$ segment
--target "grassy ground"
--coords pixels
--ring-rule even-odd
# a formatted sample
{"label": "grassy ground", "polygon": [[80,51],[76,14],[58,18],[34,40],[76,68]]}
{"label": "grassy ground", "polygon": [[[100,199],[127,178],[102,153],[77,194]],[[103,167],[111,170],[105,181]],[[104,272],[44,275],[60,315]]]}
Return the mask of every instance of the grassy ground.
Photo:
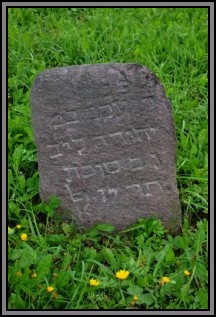
{"label": "grassy ground", "polygon": [[[10,8],[8,18],[8,121],[8,226],[8,307],[12,309],[172,309],[208,309],[208,189],[207,185],[208,165],[208,111],[208,66],[208,25],[207,8],[175,8],[111,9],[23,8]],[[135,62],[145,65],[159,77],[173,106],[178,144],[177,167],[177,178],[184,219],[182,233],[174,237],[166,231],[157,219],[142,220],[124,232],[114,234],[112,226],[104,225],[97,226],[81,234],[74,225],[60,222],[53,213],[59,202],[54,198],[47,204],[40,201],[38,193],[38,175],[36,151],[31,123],[30,102],[30,89],[37,74],[46,68],[89,63],[103,63],[110,62]]]}

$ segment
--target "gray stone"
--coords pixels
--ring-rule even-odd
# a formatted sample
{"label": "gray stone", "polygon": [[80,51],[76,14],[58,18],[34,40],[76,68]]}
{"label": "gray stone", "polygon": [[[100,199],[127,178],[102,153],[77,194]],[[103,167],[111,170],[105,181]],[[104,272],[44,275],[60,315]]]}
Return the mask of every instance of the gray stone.
{"label": "gray stone", "polygon": [[165,95],[164,89],[157,78],[147,69],[141,65],[131,64],[110,63],[106,64],[87,65],[57,68],[44,71],[37,77],[32,90],[31,99],[33,128],[38,155],[38,163],[40,179],[40,196],[43,200],[47,201],[51,195],[55,195],[61,199],[60,211],[65,215],[65,211],[69,210],[81,228],[90,227],[95,224],[104,223],[112,224],[120,230],[135,223],[138,218],[144,218],[155,216],[161,220],[166,227],[179,228],[181,221],[181,213],[178,190],[176,183],[176,137],[171,105]]}

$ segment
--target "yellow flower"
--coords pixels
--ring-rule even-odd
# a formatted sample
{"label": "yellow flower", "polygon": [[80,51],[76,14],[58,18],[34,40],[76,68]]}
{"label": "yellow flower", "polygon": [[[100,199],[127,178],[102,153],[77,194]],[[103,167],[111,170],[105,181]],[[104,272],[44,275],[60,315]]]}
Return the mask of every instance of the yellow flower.
{"label": "yellow flower", "polygon": [[27,234],[26,233],[22,233],[20,236],[22,241],[26,241],[28,238]]}
{"label": "yellow flower", "polygon": [[8,226],[8,234],[11,235],[14,233],[14,229]]}
{"label": "yellow flower", "polygon": [[37,278],[37,273],[33,273],[31,277],[33,278]]}
{"label": "yellow flower", "polygon": [[161,282],[164,283],[170,283],[170,278],[168,277],[164,277],[166,276],[162,277]]}
{"label": "yellow flower", "polygon": [[96,286],[100,285],[100,282],[95,279],[91,278],[93,279],[90,279],[89,284],[92,286]]}
{"label": "yellow flower", "polygon": [[55,287],[49,286],[47,288],[47,292],[49,293],[53,292],[54,288]]}
{"label": "yellow flower", "polygon": [[23,276],[21,275],[23,274],[19,271],[15,274],[19,277]]}
{"label": "yellow flower", "polygon": [[135,295],[133,298],[134,301],[138,301],[139,297]]}
{"label": "yellow flower", "polygon": [[19,224],[15,226],[17,227],[15,228],[20,229],[21,227],[21,225]]}
{"label": "yellow flower", "polygon": [[116,273],[116,277],[121,280],[123,280],[127,278],[130,273],[128,273],[130,272],[125,270],[121,270],[117,272]]}
{"label": "yellow flower", "polygon": [[184,270],[184,274],[187,276],[191,275],[189,274],[191,273],[187,270]]}

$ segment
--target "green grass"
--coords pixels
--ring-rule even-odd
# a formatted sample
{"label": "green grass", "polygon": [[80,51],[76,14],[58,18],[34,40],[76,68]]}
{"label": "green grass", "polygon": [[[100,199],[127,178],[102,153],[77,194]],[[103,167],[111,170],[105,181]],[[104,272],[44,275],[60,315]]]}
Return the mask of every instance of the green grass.
{"label": "green grass", "polygon": [[[8,308],[13,309],[172,309],[208,309],[208,219],[208,136],[208,13],[206,8],[125,8],[121,9],[109,8],[68,9],[64,8],[10,8],[8,18],[8,197],[8,224],[11,229],[8,232]],[[139,220],[135,225],[121,233],[115,233],[112,226],[100,225],[81,233],[75,225],[61,222],[54,212],[59,203],[54,196],[47,205],[39,200],[38,185],[39,178],[36,151],[31,123],[30,100],[30,90],[37,75],[45,69],[54,67],[92,63],[112,62],[133,62],[143,64],[159,77],[173,106],[178,146],[177,161],[177,179],[184,219],[181,235],[171,236],[157,219]],[[131,272],[126,280],[119,281],[114,274],[121,269]],[[97,286],[90,286],[89,281],[93,278],[101,283]],[[162,284],[161,279],[165,276],[169,278],[171,282]],[[21,240],[21,233],[26,233],[28,238],[25,242]],[[48,294],[47,286],[51,286],[55,289]],[[184,274],[185,270],[190,272],[189,277]],[[16,228],[17,223],[21,225],[20,229]],[[38,277],[31,277],[34,272]]]}

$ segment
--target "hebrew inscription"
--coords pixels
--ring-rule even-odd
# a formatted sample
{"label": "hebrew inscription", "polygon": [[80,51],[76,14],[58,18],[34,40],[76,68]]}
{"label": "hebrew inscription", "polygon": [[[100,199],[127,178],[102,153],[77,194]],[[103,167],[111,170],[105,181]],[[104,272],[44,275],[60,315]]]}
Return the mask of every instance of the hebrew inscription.
{"label": "hebrew inscription", "polygon": [[60,211],[70,210],[80,227],[89,227],[97,223],[111,223],[118,229],[122,229],[136,222],[138,218],[156,216],[167,226],[173,223],[176,228],[181,224],[181,213],[176,180],[176,146],[175,129],[170,102],[166,98],[163,87],[152,73],[141,65],[112,63],[105,64],[65,67],[46,70],[37,77],[31,93],[32,120],[38,155],[38,164],[40,176],[40,197],[47,201],[51,195],[55,195],[61,199]]}
{"label": "hebrew inscription", "polygon": [[158,170],[160,165],[159,159],[157,154],[149,154],[142,157],[134,158],[130,158],[119,160],[112,161],[108,162],[101,162],[101,164],[91,165],[79,166],[75,166],[71,165],[71,166],[62,167],[62,171],[67,172],[67,178],[64,179],[69,182],[76,178],[88,178],[96,176],[102,178],[106,177],[107,174],[121,173],[125,171],[132,171],[130,172],[140,171],[144,169],[153,169]]}
{"label": "hebrew inscription", "polygon": [[[66,128],[65,131],[69,136],[69,141],[67,142],[61,141],[56,144],[50,144],[46,146],[53,149],[55,153],[50,156],[51,159],[55,159],[64,155],[64,148],[70,149],[77,152],[79,156],[87,155],[92,148],[92,147],[98,150],[102,150],[106,148],[111,148],[115,145],[118,146],[126,146],[132,144],[141,143],[145,140],[149,141],[155,139],[157,128],[136,129],[132,128],[131,130],[127,131],[120,131],[113,133],[109,133],[105,135],[95,136],[91,138],[91,142],[84,138],[74,138],[74,131],[69,128]],[[62,124],[61,127],[65,126],[67,124]]]}

